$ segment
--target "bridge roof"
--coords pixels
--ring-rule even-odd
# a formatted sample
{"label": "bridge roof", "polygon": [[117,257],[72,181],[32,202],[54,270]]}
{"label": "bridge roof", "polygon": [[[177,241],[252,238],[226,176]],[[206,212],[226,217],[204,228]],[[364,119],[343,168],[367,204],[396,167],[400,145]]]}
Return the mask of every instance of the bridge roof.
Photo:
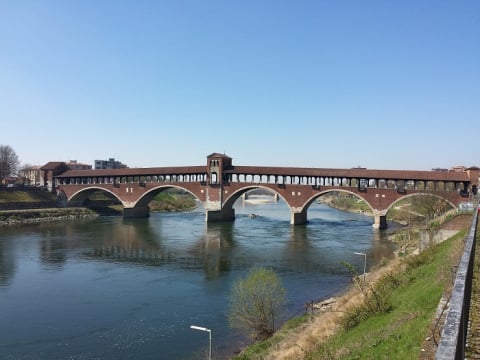
{"label": "bridge roof", "polygon": [[[450,172],[428,171],[406,170],[381,170],[357,168],[347,169],[321,168],[279,167],[248,166],[233,166],[223,172],[231,174],[260,175],[297,176],[349,178],[355,178],[395,180],[413,180],[436,181],[469,182],[468,172]],[[144,168],[103,169],[81,170],[69,170],[55,177],[59,178],[116,176],[141,176],[172,175],[207,174],[207,166],[186,166],[184,167],[166,167]]]}
{"label": "bridge roof", "polygon": [[357,168],[347,169],[320,168],[270,167],[247,166],[233,166],[224,172],[234,174],[261,175],[299,176],[325,177],[348,178],[355,178],[395,180],[415,180],[438,181],[463,181],[468,182],[469,178],[467,172],[449,172],[427,171],[405,170],[381,170]]}
{"label": "bridge roof", "polygon": [[184,167],[166,167],[144,168],[133,168],[111,169],[74,170],[69,170],[55,177],[60,178],[86,177],[119,176],[143,176],[166,175],[180,174],[184,175],[191,174],[206,174],[206,166],[186,166]]}

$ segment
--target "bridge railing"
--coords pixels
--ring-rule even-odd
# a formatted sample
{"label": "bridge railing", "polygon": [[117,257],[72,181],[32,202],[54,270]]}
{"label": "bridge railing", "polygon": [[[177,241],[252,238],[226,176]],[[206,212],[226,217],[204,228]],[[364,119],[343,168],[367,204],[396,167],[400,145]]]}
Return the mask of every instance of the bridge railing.
{"label": "bridge railing", "polygon": [[478,211],[475,211],[472,223],[466,240],[463,254],[458,268],[450,301],[450,306],[446,316],[441,338],[438,346],[435,359],[440,360],[465,359],[466,336],[467,336],[472,288],[473,273],[475,256],[476,232],[478,220]]}

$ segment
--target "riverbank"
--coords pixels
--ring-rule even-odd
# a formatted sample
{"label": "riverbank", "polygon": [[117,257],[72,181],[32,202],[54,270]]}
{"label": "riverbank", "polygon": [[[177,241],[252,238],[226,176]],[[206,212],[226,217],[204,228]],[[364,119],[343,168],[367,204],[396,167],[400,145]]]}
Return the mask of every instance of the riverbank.
{"label": "riverbank", "polygon": [[[289,360],[298,359],[338,359],[353,353],[359,358],[371,351],[365,358],[377,358],[370,348],[364,354],[361,349],[364,344],[368,347],[372,344],[378,343],[378,349],[393,338],[399,337],[397,342],[408,342],[402,331],[412,332],[412,330],[403,330],[403,326],[407,327],[413,318],[402,319],[406,314],[395,315],[393,309],[389,315],[394,319],[399,316],[401,321],[381,320],[383,315],[379,315],[378,322],[367,326],[362,330],[352,331],[350,338],[340,325],[345,315],[355,309],[360,309],[365,300],[365,288],[351,285],[343,294],[312,305],[307,313],[301,317],[293,319],[282,326],[273,337],[262,343],[254,344],[243,351],[233,359]],[[449,250],[439,249],[444,252],[436,256],[441,268],[416,275],[416,280],[400,291],[395,297],[411,299],[406,303],[417,301],[412,298],[428,286],[422,284],[435,284],[435,297],[427,297],[430,313],[423,309],[401,308],[399,304],[397,311],[410,312],[414,318],[420,317],[423,328],[416,343],[408,344],[417,353],[415,358],[430,359],[427,354],[434,354],[434,340],[428,330],[434,320],[434,312],[442,293],[448,292],[449,281],[447,271],[457,264],[462,250],[462,233],[466,232],[471,222],[471,215],[460,215],[441,225],[442,229],[456,233],[447,240],[453,239],[459,246],[450,245]],[[399,274],[405,273],[405,264],[428,262],[419,258],[418,250],[409,248],[411,256],[404,258],[398,253],[395,259],[373,270],[366,275],[367,282],[372,289],[380,280],[385,282],[385,278],[398,279]],[[434,330],[440,332],[441,324]],[[394,355],[392,359],[405,357]],[[434,258],[427,250],[425,254]],[[343,349],[341,344],[346,344],[347,348]],[[416,285],[415,291],[410,289]]]}
{"label": "riverbank", "polygon": [[[0,193],[0,225],[23,224],[45,222],[92,218],[100,216],[118,216],[122,215],[123,207],[120,205],[115,205],[115,199],[108,198],[104,193],[95,194],[88,201],[88,205],[84,207],[58,207],[56,195],[50,192],[32,188],[28,190],[22,189],[15,189],[5,188]],[[189,194],[176,190],[168,190],[159,194],[150,202],[149,207],[152,212],[178,212],[189,211],[195,208],[197,205],[194,198]]]}
{"label": "riverbank", "polygon": [[34,223],[58,221],[92,218],[100,216],[101,214],[91,209],[80,207],[82,208],[46,208],[22,210],[6,210],[0,211],[0,225],[29,224]]}

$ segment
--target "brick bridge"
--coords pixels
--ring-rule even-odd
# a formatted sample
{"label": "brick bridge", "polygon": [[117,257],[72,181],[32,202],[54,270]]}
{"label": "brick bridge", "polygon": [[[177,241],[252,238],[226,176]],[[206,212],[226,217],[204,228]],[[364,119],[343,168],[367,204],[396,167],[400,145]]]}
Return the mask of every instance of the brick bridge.
{"label": "brick bridge", "polygon": [[474,167],[458,172],[378,170],[360,168],[344,169],[244,166],[234,166],[231,158],[223,154],[213,153],[207,157],[207,164],[202,166],[115,169],[93,170],[69,170],[54,177],[54,182],[58,196],[71,206],[83,204],[91,193],[101,190],[111,194],[123,204],[125,217],[145,217],[149,215],[148,203],[159,193],[170,188],[182,189],[194,195],[205,207],[207,222],[220,221],[233,221],[235,217],[233,205],[240,196],[250,190],[260,188],[269,190],[283,199],[289,207],[291,212],[290,223],[294,225],[307,223],[307,209],[320,196],[331,191],[342,191],[356,195],[369,205],[375,217],[374,227],[383,229],[387,226],[386,215],[395,203],[405,197],[417,195],[435,195],[455,207],[477,193],[480,168]]}

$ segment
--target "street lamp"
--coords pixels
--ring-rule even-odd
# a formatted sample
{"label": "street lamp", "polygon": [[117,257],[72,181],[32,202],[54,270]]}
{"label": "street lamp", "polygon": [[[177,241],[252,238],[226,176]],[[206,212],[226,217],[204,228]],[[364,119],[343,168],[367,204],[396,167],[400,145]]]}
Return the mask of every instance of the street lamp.
{"label": "street lamp", "polygon": [[204,327],[202,327],[191,325],[190,328],[195,330],[204,331],[209,333],[209,355],[208,359],[211,360],[212,348],[212,340],[211,329],[208,329]]}
{"label": "street lamp", "polygon": [[366,270],[366,253],[356,252],[353,254],[358,255],[364,256],[364,270],[363,274],[364,282],[365,284]]}

